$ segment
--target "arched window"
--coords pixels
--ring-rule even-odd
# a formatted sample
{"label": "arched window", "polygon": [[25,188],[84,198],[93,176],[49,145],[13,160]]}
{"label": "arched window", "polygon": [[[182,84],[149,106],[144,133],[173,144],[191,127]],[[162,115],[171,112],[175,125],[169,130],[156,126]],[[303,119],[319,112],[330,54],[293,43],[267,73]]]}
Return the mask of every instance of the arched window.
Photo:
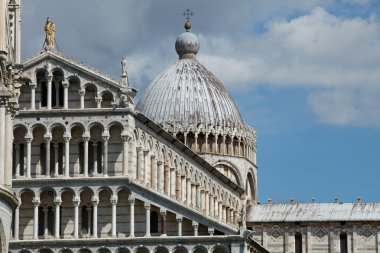
{"label": "arched window", "polygon": [[46,175],[46,148],[45,143],[41,143],[40,146],[40,161],[41,169],[40,171],[41,175]]}
{"label": "arched window", "polygon": [[44,234],[45,227],[44,226],[44,213],[43,208],[41,205],[38,209],[38,234],[39,236],[43,236]]}
{"label": "arched window", "polygon": [[25,146],[22,142],[20,145],[20,162],[19,160],[20,166],[19,164],[20,168],[20,175],[23,176],[24,174],[24,160],[25,150]]}
{"label": "arched window", "polygon": [[99,174],[102,173],[102,159],[103,147],[102,142],[98,141],[100,142],[97,142],[97,171]]}
{"label": "arched window", "polygon": [[80,170],[80,174],[84,174],[84,144],[85,143],[81,142],[79,144],[79,162]]}
{"label": "arched window", "polygon": [[341,233],[340,236],[340,253],[347,253],[348,251],[347,235],[346,233]]}
{"label": "arched window", "polygon": [[93,142],[91,141],[89,141],[88,146],[88,153],[89,151],[88,158],[88,168],[89,174],[92,174],[94,171],[94,151]]}
{"label": "arched window", "polygon": [[55,224],[54,210],[52,206],[51,206],[49,207],[48,208],[47,219],[48,223],[47,225],[48,233],[52,235],[53,235],[54,231],[54,222]]}
{"label": "arched window", "polygon": [[53,107],[56,106],[56,97],[57,93],[56,92],[56,88],[55,81],[53,81],[51,89],[51,104]]}
{"label": "arched window", "polygon": [[89,233],[89,226],[88,219],[89,219],[88,215],[87,206],[82,206],[81,214],[82,220],[82,234],[85,235]]}
{"label": "arched window", "polygon": [[58,146],[58,174],[62,175],[63,173],[63,161],[64,147],[63,143],[60,142]]}
{"label": "arched window", "polygon": [[152,211],[150,214],[150,220],[151,224],[150,229],[150,233],[158,233],[158,213],[156,211]]}
{"label": "arched window", "polygon": [[62,83],[63,82],[60,82],[59,87],[59,96],[58,100],[60,108],[61,107],[63,107],[64,103],[64,89]]}
{"label": "arched window", "polygon": [[301,233],[297,232],[295,235],[295,253],[302,253],[302,237]]}
{"label": "arched window", "polygon": [[46,82],[42,82],[41,85],[41,107],[46,107],[47,105],[47,87]]}

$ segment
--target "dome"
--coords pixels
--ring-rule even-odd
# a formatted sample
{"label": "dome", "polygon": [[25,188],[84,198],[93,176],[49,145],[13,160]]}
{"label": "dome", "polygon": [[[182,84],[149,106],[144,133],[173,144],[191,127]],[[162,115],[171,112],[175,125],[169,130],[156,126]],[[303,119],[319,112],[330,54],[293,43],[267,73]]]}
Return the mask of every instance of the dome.
{"label": "dome", "polygon": [[176,63],[165,70],[149,85],[136,107],[140,111],[146,116],[158,124],[173,123],[189,123],[221,125],[239,125],[243,124],[241,116],[233,100],[221,82],[217,79],[215,75],[205,68],[202,64],[197,61],[195,56],[199,49],[200,45],[199,41],[196,35],[186,30],[176,40],[175,47],[180,59]]}

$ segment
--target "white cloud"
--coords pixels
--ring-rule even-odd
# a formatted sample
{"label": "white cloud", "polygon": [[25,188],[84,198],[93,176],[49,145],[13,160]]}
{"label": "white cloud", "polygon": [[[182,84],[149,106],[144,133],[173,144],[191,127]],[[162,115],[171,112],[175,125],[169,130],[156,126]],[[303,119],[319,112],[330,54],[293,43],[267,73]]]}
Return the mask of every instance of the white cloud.
{"label": "white cloud", "polygon": [[268,30],[264,33],[255,37],[250,37],[242,39],[233,38],[229,40],[225,38],[205,38],[206,53],[201,60],[220,77],[227,86],[248,89],[253,86],[262,85],[269,85],[278,87],[291,86],[302,86],[324,91],[313,92],[307,101],[321,122],[334,124],[373,125],[380,125],[380,120],[377,119],[380,114],[380,103],[377,98],[380,93],[380,25],[379,20],[374,19],[350,18],[340,18],[329,13],[322,8],[315,8],[309,14],[289,20],[276,21],[268,25]]}
{"label": "white cloud", "polygon": [[[245,89],[260,85],[270,85],[276,87],[305,86],[319,91],[313,91],[309,98],[308,103],[322,122],[338,124],[375,124],[373,120],[365,120],[361,117],[373,117],[365,112],[377,104],[366,105],[365,101],[373,101],[373,94],[380,94],[380,21],[375,15],[368,19],[360,18],[342,18],[327,12],[325,8],[338,2],[333,0],[293,0],[243,1],[238,3],[229,1],[169,1],[165,2],[149,1],[142,3],[138,1],[115,1],[112,8],[102,1],[69,1],[71,5],[60,1],[40,0],[40,7],[26,1],[23,6],[23,34],[25,55],[30,55],[40,48],[38,41],[43,42],[43,25],[45,17],[50,16],[57,22],[57,41],[61,49],[67,54],[112,74],[119,75],[120,69],[119,61],[122,55],[127,55],[131,84],[141,90],[161,71],[177,59],[174,50],[175,37],[182,31],[183,17],[179,14],[190,5],[194,11],[193,32],[200,33],[201,47],[198,59],[217,75],[227,87]],[[261,27],[259,33],[252,33],[255,26],[259,22]],[[366,4],[369,0],[345,0]],[[331,113],[335,110],[343,112],[338,116]],[[77,8],[70,8],[74,4],[78,4]],[[365,116],[352,116],[361,114]]]}

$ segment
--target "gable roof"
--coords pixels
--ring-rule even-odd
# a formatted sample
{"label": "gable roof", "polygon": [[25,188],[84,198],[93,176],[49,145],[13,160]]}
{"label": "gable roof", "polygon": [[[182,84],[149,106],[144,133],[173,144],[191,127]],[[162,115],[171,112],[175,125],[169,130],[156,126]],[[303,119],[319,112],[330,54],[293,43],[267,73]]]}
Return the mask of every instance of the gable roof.
{"label": "gable roof", "polygon": [[260,204],[252,206],[247,218],[247,222],[285,222],[308,221],[380,221],[380,203],[305,203],[298,203],[294,204]]}
{"label": "gable roof", "polygon": [[78,71],[94,78],[95,79],[100,80],[108,84],[117,88],[120,88],[120,80],[112,76],[102,72],[82,62],[80,62],[72,58],[65,55],[61,52],[56,50],[46,50],[48,51],[43,51],[31,57],[30,57],[23,61],[23,68],[24,70],[36,65],[48,59],[51,60],[55,60],[68,66]]}

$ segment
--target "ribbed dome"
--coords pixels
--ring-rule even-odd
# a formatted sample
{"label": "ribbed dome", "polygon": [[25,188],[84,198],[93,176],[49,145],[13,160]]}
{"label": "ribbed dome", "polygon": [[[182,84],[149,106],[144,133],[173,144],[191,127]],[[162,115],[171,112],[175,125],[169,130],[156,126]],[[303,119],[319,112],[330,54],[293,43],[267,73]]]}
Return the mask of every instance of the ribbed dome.
{"label": "ribbed dome", "polygon": [[[193,57],[187,57],[180,60],[176,63],[162,72],[148,87],[138,103],[136,108],[158,124],[174,122],[201,123],[219,125],[227,124],[234,125],[241,125],[243,122],[240,114],[233,100],[221,82],[209,71]],[[188,46],[184,45],[185,49]]]}

